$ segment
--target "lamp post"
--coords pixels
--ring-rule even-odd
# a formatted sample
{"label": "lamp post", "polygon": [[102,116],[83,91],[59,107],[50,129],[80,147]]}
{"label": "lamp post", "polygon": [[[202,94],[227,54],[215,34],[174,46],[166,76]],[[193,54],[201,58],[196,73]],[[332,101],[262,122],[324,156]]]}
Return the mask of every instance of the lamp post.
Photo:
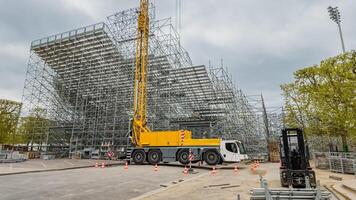
{"label": "lamp post", "polygon": [[342,47],[343,53],[345,53],[345,48],[342,34],[341,25],[340,26],[341,21],[340,17],[340,13],[338,9],[338,7],[332,7],[330,6],[327,8],[330,16],[330,19],[336,23],[338,25],[339,31]]}

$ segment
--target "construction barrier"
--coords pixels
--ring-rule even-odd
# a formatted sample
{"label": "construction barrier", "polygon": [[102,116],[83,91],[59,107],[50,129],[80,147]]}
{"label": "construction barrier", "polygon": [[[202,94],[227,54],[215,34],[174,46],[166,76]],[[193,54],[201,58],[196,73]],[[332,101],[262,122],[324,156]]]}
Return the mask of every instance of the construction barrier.
{"label": "construction barrier", "polygon": [[356,176],[356,153],[352,153],[334,152],[315,152],[314,154],[315,166],[316,168],[321,169],[328,169],[333,172],[342,173],[355,174]]}

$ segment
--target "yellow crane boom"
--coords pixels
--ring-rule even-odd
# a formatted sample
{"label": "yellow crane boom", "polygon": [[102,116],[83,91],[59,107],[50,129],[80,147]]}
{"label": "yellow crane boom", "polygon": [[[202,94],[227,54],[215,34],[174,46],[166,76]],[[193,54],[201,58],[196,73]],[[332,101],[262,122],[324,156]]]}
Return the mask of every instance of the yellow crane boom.
{"label": "yellow crane boom", "polygon": [[151,131],[147,126],[147,72],[149,48],[149,0],[140,0],[140,10],[138,18],[138,26],[136,50],[136,55],[134,87],[134,108],[132,127],[132,143],[138,147],[169,146],[220,146],[220,139],[192,139],[192,132],[187,130],[169,131]]}
{"label": "yellow crane boom", "polygon": [[137,34],[136,55],[135,71],[134,88],[134,103],[133,130],[133,143],[139,145],[140,143],[140,134],[143,132],[150,132],[146,125],[147,123],[147,118],[146,114],[147,110],[147,75],[148,53],[148,48],[149,26],[149,18],[148,7],[149,3],[148,0],[140,0],[140,12],[138,18],[138,30]]}

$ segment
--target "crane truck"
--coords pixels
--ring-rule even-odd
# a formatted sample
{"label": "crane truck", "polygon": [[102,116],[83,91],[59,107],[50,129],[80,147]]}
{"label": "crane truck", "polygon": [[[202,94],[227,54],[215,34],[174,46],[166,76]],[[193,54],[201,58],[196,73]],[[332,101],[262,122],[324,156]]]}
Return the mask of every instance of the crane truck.
{"label": "crane truck", "polygon": [[136,46],[135,66],[133,114],[130,131],[129,142],[126,152],[126,160],[132,161],[136,164],[142,164],[145,162],[152,164],[156,164],[160,162],[171,162],[178,161],[182,164],[187,164],[191,161],[195,162],[204,161],[209,165],[215,165],[224,162],[238,162],[242,159],[246,158],[246,154],[243,146],[240,141],[232,140],[222,140],[218,138],[202,139],[193,139],[191,131],[187,130],[165,131],[152,131],[147,125],[147,79],[149,30],[149,0],[140,0],[140,9],[138,17],[138,26]]}

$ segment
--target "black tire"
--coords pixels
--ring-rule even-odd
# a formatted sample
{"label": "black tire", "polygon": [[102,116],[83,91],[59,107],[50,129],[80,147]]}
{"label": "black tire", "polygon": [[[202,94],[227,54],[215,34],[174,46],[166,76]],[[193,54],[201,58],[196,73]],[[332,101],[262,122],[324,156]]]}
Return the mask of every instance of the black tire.
{"label": "black tire", "polygon": [[280,178],[281,186],[284,187],[288,187],[288,181],[287,177],[283,178],[283,173],[285,173],[287,175],[285,170],[284,170],[280,172]]}
{"label": "black tire", "polygon": [[135,164],[143,164],[146,159],[146,154],[144,150],[140,149],[136,150],[135,150],[132,155],[132,159]]}
{"label": "black tire", "polygon": [[204,161],[209,165],[217,165],[220,161],[220,156],[216,151],[212,150],[209,150],[205,152],[204,155]]}
{"label": "black tire", "polygon": [[157,149],[152,149],[154,150],[150,150],[148,153],[147,160],[150,164],[154,165],[159,163],[162,159],[162,155],[161,151]]}
{"label": "black tire", "polygon": [[185,165],[189,163],[189,150],[187,149],[182,149],[178,152],[177,157],[177,159],[181,164]]}

